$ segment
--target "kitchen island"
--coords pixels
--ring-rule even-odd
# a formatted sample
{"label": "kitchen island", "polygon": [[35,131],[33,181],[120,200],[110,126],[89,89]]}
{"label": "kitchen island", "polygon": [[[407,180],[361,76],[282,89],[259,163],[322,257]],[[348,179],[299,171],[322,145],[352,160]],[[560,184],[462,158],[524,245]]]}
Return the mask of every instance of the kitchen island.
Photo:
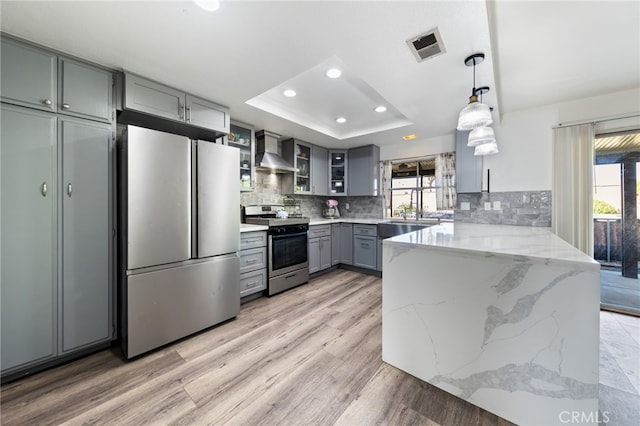
{"label": "kitchen island", "polygon": [[583,424],[598,423],[599,315],[599,264],[555,235],[547,228],[451,223],[436,226],[384,240],[383,279],[383,361],[493,413],[521,425],[563,424],[578,412]]}

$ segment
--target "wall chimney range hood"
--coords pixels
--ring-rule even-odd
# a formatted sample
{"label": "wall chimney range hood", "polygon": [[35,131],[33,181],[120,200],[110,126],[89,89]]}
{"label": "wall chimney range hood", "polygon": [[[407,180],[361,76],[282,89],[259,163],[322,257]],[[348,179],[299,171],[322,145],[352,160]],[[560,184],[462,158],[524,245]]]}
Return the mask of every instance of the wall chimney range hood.
{"label": "wall chimney range hood", "polygon": [[256,171],[266,171],[280,173],[298,172],[295,168],[278,154],[278,141],[280,135],[264,130],[256,131]]}

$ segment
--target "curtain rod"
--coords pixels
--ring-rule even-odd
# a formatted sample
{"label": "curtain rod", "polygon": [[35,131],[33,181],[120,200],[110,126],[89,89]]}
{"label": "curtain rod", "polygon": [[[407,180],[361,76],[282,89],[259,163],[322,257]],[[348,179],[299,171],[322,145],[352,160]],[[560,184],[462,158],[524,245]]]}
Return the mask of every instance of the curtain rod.
{"label": "curtain rod", "polygon": [[560,123],[552,128],[554,129],[574,126],[591,123],[592,124],[596,124],[602,122],[619,120],[636,117],[640,117],[640,113],[632,113],[632,114],[613,116],[596,119],[588,120],[576,121],[564,123]]}

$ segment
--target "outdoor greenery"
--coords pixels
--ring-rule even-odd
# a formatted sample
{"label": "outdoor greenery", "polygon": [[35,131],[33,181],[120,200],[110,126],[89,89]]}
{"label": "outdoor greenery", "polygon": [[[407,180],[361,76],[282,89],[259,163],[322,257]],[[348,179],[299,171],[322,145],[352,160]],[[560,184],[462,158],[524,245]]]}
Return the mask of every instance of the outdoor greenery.
{"label": "outdoor greenery", "polygon": [[593,205],[593,213],[596,214],[616,214],[621,212],[612,205],[604,201],[595,199]]}

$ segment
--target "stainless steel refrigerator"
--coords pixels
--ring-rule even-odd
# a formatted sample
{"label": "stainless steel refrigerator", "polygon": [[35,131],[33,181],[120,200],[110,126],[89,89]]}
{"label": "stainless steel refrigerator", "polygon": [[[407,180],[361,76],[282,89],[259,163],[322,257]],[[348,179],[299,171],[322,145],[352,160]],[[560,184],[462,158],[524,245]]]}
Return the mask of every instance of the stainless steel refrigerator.
{"label": "stainless steel refrigerator", "polygon": [[237,148],[205,141],[194,141],[185,137],[134,126],[128,126],[118,142],[119,149],[120,247],[120,320],[122,348],[128,359],[236,316],[240,307],[239,268],[239,184],[236,178],[239,153]]}

